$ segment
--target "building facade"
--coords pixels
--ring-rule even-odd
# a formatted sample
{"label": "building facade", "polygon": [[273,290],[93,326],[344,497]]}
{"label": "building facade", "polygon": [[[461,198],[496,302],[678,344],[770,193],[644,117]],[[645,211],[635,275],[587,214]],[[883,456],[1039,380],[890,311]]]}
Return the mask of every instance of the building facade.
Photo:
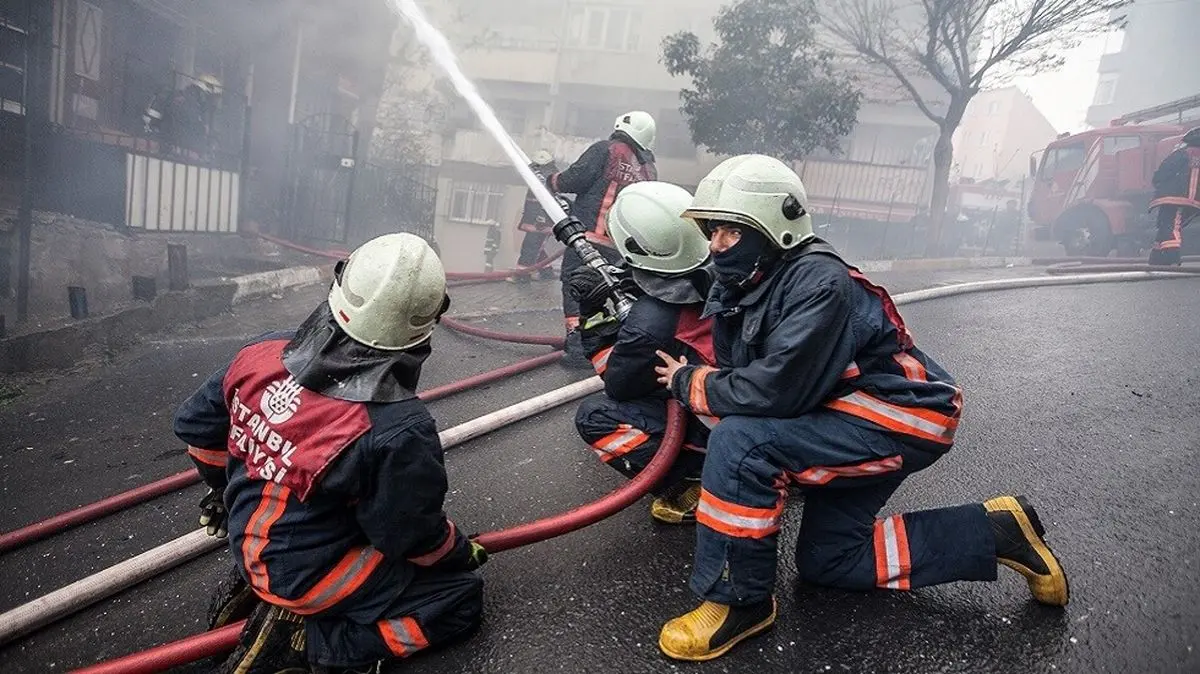
{"label": "building facade", "polygon": [[1091,127],[1108,126],[1112,120],[1129,113],[1200,94],[1200,68],[1194,67],[1197,51],[1197,27],[1200,20],[1200,0],[1135,0],[1132,4],[1114,11],[1114,23],[1124,29],[1112,37],[1110,51],[1102,57],[1098,67],[1099,77],[1092,105],[1088,110],[1086,120]]}
{"label": "building facade", "polygon": [[1007,181],[1012,184],[1019,183],[1028,173],[1028,157],[1056,138],[1057,132],[1033,102],[1031,98],[1017,87],[1006,87],[999,89],[982,91],[973,98],[954,139],[955,159],[958,177],[980,182],[987,181]]}
{"label": "building facade", "polygon": [[[664,0],[652,3],[630,0],[520,0],[506,4],[479,0],[459,0],[428,8],[435,23],[446,30],[467,76],[475,82],[517,144],[529,155],[542,148],[552,152],[561,169],[577,158],[590,143],[608,136],[618,115],[633,109],[646,110],[656,117],[658,128],[656,155],[660,179],[692,188],[720,159],[695,146],[679,109],[679,92],[690,82],[669,76],[660,61],[662,38],[683,30],[695,32],[705,45],[713,39],[712,19],[726,0]],[[911,219],[927,190],[927,168],[936,131],[913,105],[867,95],[855,131],[843,141],[843,152],[835,156],[815,156],[797,166],[807,185],[812,208],[820,214],[879,221]],[[483,267],[487,231],[494,223],[502,228],[502,253],[496,261],[497,268],[512,264],[521,240],[515,227],[526,191],[495,140],[482,129],[465,105],[456,102],[427,129],[439,139],[429,145],[431,161],[439,165],[436,235],[449,270],[476,271]]]}

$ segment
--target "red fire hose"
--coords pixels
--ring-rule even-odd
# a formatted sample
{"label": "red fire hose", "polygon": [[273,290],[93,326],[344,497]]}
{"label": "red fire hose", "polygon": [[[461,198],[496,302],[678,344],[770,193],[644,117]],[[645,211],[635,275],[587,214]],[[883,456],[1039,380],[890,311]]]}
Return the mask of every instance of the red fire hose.
{"label": "red fire hose", "polygon": [[455,319],[442,317],[441,324],[457,332],[486,339],[513,343],[547,345],[562,348],[564,344],[564,337],[557,336],[526,335],[493,331],[477,327]]}
{"label": "red fire hose", "polygon": [[[125,491],[98,501],[0,535],[0,554],[72,528],[197,483],[201,480],[196,469],[190,469],[139,487]],[[554,351],[424,391],[417,396],[425,402],[432,402],[470,389],[488,384],[556,362],[562,358],[562,351]]]}
{"label": "red fire hose", "polygon": [[[446,272],[446,279],[453,281],[491,281],[502,280],[515,275],[528,275],[551,264],[555,260],[563,255],[566,249],[555,252],[536,264],[516,269],[491,272]],[[348,252],[337,250],[326,251],[301,245],[287,240],[258,232],[258,237],[266,241],[303,253],[335,260],[341,260],[348,256]]]}
{"label": "red fire hose", "polygon": [[[491,553],[504,551],[557,537],[593,524],[613,515],[640,499],[667,473],[681,449],[686,429],[686,416],[680,404],[672,400],[668,405],[666,431],[658,451],[650,463],[634,478],[601,499],[564,513],[510,528],[482,534],[474,539]],[[213,631],[202,633],[105,662],[75,670],[70,674],[152,674],[230,651],[236,646],[244,620]]]}
{"label": "red fire hose", "polygon": [[215,630],[202,633],[125,656],[73,671],[78,673],[101,674],[147,674],[164,671],[198,660],[226,653],[236,646],[241,631],[246,621],[240,621]]}

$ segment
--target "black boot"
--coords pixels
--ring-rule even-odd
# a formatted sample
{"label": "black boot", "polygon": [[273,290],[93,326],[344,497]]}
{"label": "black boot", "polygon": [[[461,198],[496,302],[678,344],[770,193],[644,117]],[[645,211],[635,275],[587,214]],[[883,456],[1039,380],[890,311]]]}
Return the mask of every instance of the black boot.
{"label": "black boot", "polygon": [[305,655],[306,644],[303,618],[282,608],[260,603],[253,612],[241,634],[237,647],[217,670],[217,674],[307,674],[311,671]]}
{"label": "black boot", "polygon": [[1069,601],[1069,585],[1064,571],[1057,559],[1044,540],[1045,531],[1036,511],[1023,497],[1005,497],[992,498],[984,503],[994,536],[996,553],[999,562],[1025,576],[1035,599],[1044,604],[1064,607]]}
{"label": "black boot", "polygon": [[1152,250],[1147,264],[1154,266],[1178,266],[1182,265],[1180,248],[1162,249],[1157,248]]}
{"label": "black boot", "polygon": [[244,579],[236,566],[231,566],[228,575],[215,589],[210,599],[208,614],[208,629],[213,630],[247,618],[261,602]]}

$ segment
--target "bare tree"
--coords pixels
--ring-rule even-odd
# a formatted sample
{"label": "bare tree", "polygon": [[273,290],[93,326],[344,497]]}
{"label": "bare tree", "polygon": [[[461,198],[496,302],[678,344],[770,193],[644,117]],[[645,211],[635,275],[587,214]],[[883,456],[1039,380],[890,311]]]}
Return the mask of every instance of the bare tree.
{"label": "bare tree", "polygon": [[[888,72],[925,116],[937,125],[939,133],[933,152],[934,172],[927,246],[929,254],[936,254],[949,194],[949,176],[953,161],[952,139],[972,98],[988,83],[1020,73],[1029,74],[1061,66],[1064,52],[1083,36],[1106,30],[1112,10],[1129,4],[1130,0],[824,0],[824,25],[847,49]],[[927,81],[932,80],[944,93],[931,91]]]}

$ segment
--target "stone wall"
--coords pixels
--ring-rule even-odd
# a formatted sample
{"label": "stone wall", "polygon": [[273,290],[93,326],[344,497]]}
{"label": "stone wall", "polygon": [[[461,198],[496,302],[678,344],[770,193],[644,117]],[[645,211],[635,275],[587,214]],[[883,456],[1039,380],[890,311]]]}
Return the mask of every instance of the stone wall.
{"label": "stone wall", "polygon": [[[31,279],[28,328],[45,326],[69,317],[68,286],[79,286],[86,289],[89,313],[93,315],[109,314],[132,304],[132,276],[155,277],[158,293],[167,291],[167,244],[182,244],[187,247],[189,275],[192,280],[237,275],[280,268],[291,264],[275,246],[253,237],[239,234],[199,234],[150,232],[77,219],[59,214],[37,212],[34,219],[30,261]],[[10,334],[15,330],[15,289],[17,269],[15,218],[10,218],[10,226],[0,231],[0,254],[6,250],[11,272],[8,287],[0,287],[0,313],[8,316],[6,323]]]}

